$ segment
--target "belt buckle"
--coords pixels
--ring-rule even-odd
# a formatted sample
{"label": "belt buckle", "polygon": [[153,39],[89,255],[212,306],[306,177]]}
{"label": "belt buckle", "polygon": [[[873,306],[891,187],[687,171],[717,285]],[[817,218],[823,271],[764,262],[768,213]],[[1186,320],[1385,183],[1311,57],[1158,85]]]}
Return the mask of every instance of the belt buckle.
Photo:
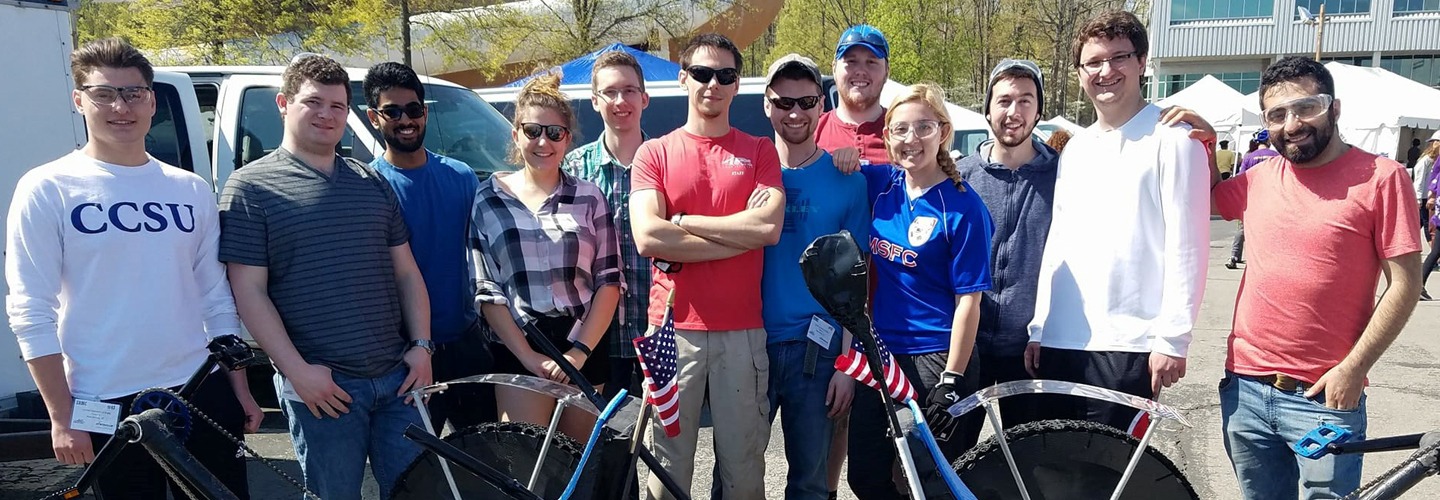
{"label": "belt buckle", "polygon": [[1276,374],[1272,383],[1273,387],[1283,391],[1293,391],[1297,389],[1300,383],[1300,381],[1292,377],[1282,374]]}

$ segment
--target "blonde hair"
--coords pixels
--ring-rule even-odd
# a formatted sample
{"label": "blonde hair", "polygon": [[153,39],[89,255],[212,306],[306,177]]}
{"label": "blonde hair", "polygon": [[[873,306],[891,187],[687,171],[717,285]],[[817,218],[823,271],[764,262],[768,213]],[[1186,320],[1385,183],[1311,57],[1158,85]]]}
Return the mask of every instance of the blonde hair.
{"label": "blonde hair", "polygon": [[886,149],[892,163],[896,161],[892,145],[888,139],[888,131],[895,111],[899,106],[909,103],[917,103],[925,105],[939,120],[942,126],[940,132],[942,134],[940,147],[937,152],[937,162],[940,168],[961,191],[965,191],[962,178],[958,173],[955,160],[950,156],[950,151],[953,147],[954,137],[949,114],[945,105],[946,100],[945,91],[938,84],[923,82],[914,85],[891,101],[885,115],[885,128],[887,136],[887,145]]}
{"label": "blonde hair", "polygon": [[[568,99],[560,90],[561,76],[552,70],[538,73],[524,84],[515,100],[512,127],[518,131],[521,126],[520,117],[527,111],[534,109],[549,109],[561,115],[564,126],[570,129],[569,140],[573,143],[577,131],[575,114]],[[523,157],[519,150],[512,144],[507,159],[517,166],[524,166]]]}
{"label": "blonde hair", "polygon": [[1424,156],[1428,156],[1434,159],[1440,158],[1440,141],[1431,140],[1433,141],[1428,141],[1427,147],[1423,154]]}

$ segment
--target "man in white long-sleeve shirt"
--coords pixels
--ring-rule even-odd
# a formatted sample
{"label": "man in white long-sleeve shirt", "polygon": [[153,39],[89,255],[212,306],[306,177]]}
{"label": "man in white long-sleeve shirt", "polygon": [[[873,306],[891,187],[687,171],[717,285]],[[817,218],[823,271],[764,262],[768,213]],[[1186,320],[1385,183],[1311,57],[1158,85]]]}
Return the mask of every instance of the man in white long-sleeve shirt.
{"label": "man in white long-sleeve shirt", "polygon": [[[224,268],[217,259],[219,224],[214,193],[200,176],[162,163],[146,153],[144,141],[156,109],[151,65],[139,51],[117,38],[88,43],[72,53],[73,105],[84,117],[89,142],[81,149],[27,172],[19,182],[8,215],[6,249],[7,309],[9,321],[49,413],[54,454],[61,463],[76,465],[90,462],[109,436],[71,418],[77,407],[110,408],[116,412],[110,427],[129,413],[136,393],[154,387],[178,389],[206,359],[208,339],[241,331]],[[257,430],[262,414],[251,396],[243,371],[207,378],[190,400],[234,436]],[[142,447],[130,446],[100,475],[97,487],[103,498],[165,498],[166,475]],[[244,460],[233,443],[198,420],[185,446],[240,499],[249,497]],[[176,498],[184,496],[174,484],[168,487]]]}
{"label": "man in white long-sleeve shirt", "polygon": [[[1082,27],[1071,49],[1080,85],[1095,105],[1097,122],[1071,140],[1060,160],[1050,231],[1042,260],[1035,313],[1025,354],[1027,369],[1040,378],[1080,382],[1151,398],[1183,377],[1191,333],[1202,299],[1209,244],[1209,171],[1202,143],[1189,138],[1187,129],[1160,125],[1161,109],[1144,101],[1141,86],[1148,45],[1144,27],[1133,14],[1118,11],[1101,14]],[[1139,434],[1146,420],[1133,409],[1094,400],[1066,397],[1054,399],[1049,417],[1087,419]]]}

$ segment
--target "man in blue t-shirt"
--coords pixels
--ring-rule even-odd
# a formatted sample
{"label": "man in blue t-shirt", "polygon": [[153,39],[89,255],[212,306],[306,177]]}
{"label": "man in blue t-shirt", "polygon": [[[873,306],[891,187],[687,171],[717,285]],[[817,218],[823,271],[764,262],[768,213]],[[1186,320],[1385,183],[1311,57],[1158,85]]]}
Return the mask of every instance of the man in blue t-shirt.
{"label": "man in blue t-shirt", "polygon": [[772,420],[777,410],[781,413],[786,456],[789,467],[785,497],[789,499],[826,499],[830,494],[826,479],[834,418],[847,416],[854,388],[852,379],[834,369],[835,358],[850,342],[848,332],[844,332],[809,293],[797,262],[807,246],[818,237],[845,229],[861,240],[867,235],[870,216],[863,177],[846,175],[834,168],[831,156],[817,146],[813,133],[824,105],[820,71],[812,60],[792,53],[779,59],[769,67],[764,109],[776,132],[776,147],[782,162],[786,201],[784,224],[779,243],[765,249],[762,294],[770,372],[768,389]]}
{"label": "man in blue t-shirt", "polygon": [[[392,61],[372,66],[362,84],[369,108],[367,117],[382,136],[387,151],[370,164],[392,185],[403,210],[404,218],[411,231],[411,248],[430,297],[433,349],[432,367],[435,381],[442,382],[488,372],[492,363],[488,344],[482,337],[469,276],[467,230],[478,181],[473,171],[463,162],[433,153],[424,148],[427,112],[424,97],[425,88],[412,68]],[[430,400],[429,409],[437,435],[447,420],[457,429],[493,419],[493,399],[482,388],[454,388]]]}

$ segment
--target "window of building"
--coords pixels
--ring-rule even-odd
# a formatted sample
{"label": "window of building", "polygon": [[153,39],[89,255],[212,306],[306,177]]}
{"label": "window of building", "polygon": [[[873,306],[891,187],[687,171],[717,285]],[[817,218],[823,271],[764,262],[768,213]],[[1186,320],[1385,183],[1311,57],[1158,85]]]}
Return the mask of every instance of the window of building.
{"label": "window of building", "polygon": [[1275,2],[1271,0],[1174,0],[1171,5],[1171,24],[1202,20],[1260,18],[1268,18],[1272,16]]}
{"label": "window of building", "polygon": [[1413,55],[1409,56],[1381,56],[1381,67],[1385,69],[1429,86],[1440,86],[1440,56],[1434,55]]}
{"label": "window of building", "polygon": [[[1318,15],[1322,4],[1325,6],[1325,12],[1326,16],[1335,15],[1367,14],[1370,12],[1371,0],[1297,0],[1297,6],[1306,8],[1313,15]],[[1299,17],[1298,11],[1294,16],[1298,21]]]}
{"label": "window of building", "polygon": [[1401,14],[1425,12],[1440,12],[1440,0],[1394,0],[1394,14]]}
{"label": "window of building", "polygon": [[1322,57],[1320,61],[1323,63],[1333,61],[1355,66],[1366,67],[1373,66],[1373,57],[1369,56],[1336,56],[1332,57]]}
{"label": "window of building", "polygon": [[[1258,70],[1250,72],[1238,72],[1216,73],[1212,75],[1243,94],[1249,94],[1259,89],[1261,74]],[[1161,84],[1161,97],[1168,97],[1186,88],[1204,77],[1206,73],[1189,73],[1183,74],[1164,75]]]}

